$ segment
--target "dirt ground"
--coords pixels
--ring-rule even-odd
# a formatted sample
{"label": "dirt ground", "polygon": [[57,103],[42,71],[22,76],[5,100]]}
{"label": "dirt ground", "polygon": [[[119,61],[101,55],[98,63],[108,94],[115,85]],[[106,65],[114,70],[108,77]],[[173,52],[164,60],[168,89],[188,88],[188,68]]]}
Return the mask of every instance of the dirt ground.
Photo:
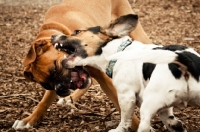
{"label": "dirt ground", "polygon": [[[41,26],[45,13],[50,6],[61,1],[62,0],[37,0],[33,1],[21,0],[0,0],[0,83],[0,132],[15,132],[11,127],[16,119],[21,119],[30,115],[44,94],[44,90],[38,84],[27,82],[24,78],[22,72],[23,67],[21,63],[23,59],[26,55],[31,43],[37,34],[40,26]],[[133,9],[139,16],[142,24],[146,32],[155,43],[160,44],[177,44],[186,45],[194,48],[200,53],[200,0],[194,0],[129,0]],[[101,90],[98,84],[94,84],[91,88],[74,106],[67,106],[65,107],[57,106],[55,101],[48,110],[47,114],[41,122],[32,129],[27,130],[25,131],[42,132],[55,132],[59,131],[66,132],[104,132],[116,127],[120,119],[119,114],[115,109],[113,105]],[[186,124],[189,132],[200,132],[200,109],[193,107],[188,107],[186,108],[175,108],[174,111],[175,115]],[[168,132],[157,116],[152,119],[152,126],[159,132]],[[139,117],[138,109],[136,112]]]}

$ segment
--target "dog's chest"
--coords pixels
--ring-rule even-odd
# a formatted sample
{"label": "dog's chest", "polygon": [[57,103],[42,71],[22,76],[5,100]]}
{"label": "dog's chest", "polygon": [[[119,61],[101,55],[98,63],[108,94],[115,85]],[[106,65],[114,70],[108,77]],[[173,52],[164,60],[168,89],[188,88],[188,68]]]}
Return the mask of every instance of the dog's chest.
{"label": "dog's chest", "polygon": [[144,85],[143,80],[142,67],[143,63],[142,62],[132,61],[124,61],[118,60],[115,65],[113,69],[113,78],[112,78],[115,84],[118,85],[118,83],[123,83],[127,85],[132,88],[135,92],[136,93],[140,92],[140,90],[144,88],[143,83]]}

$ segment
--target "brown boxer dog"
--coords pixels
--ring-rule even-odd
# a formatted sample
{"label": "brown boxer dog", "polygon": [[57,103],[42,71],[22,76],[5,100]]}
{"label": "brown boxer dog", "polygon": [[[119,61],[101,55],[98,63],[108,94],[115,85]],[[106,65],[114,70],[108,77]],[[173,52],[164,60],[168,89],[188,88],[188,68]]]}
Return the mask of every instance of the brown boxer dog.
{"label": "brown boxer dog", "polygon": [[[85,89],[82,89],[88,81],[90,81],[89,75],[97,80],[103,90],[109,98],[114,104],[116,108],[120,111],[116,92],[111,80],[107,75],[94,68],[87,66],[83,68],[81,67],[77,67],[73,70],[69,70],[62,68],[61,62],[65,56],[69,56],[66,53],[58,51],[53,47],[50,40],[52,35],[60,35],[64,34],[67,35],[71,35],[73,30],[80,29],[85,29],[86,27],[90,27],[98,25],[102,25],[103,26],[108,24],[114,19],[120,16],[127,14],[134,14],[128,1],[129,0],[92,0],[88,2],[77,0],[65,0],[60,4],[56,5],[50,8],[47,12],[45,16],[44,22],[40,29],[38,34],[29,51],[23,62],[24,67],[24,75],[28,80],[37,82],[41,84],[46,90],[45,95],[31,115],[21,120],[16,120],[13,126],[14,129],[23,129],[32,127],[38,123],[40,119],[44,116],[48,108],[56,98],[57,94],[61,96],[66,96],[70,94],[69,89],[74,89],[79,88],[74,92],[70,95],[73,101],[77,100],[86,92],[89,87]],[[136,29],[129,35],[135,40],[140,41],[144,43],[151,43],[148,37],[144,31],[140,23],[138,23]],[[132,129],[137,130],[139,123],[138,119],[135,114],[133,117]],[[67,96],[66,99],[70,99]]]}

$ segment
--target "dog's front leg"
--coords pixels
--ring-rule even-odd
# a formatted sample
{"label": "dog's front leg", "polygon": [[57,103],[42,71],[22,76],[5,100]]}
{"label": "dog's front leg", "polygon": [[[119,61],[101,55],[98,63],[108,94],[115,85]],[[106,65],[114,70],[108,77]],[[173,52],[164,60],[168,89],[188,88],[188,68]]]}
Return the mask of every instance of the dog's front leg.
{"label": "dog's front leg", "polygon": [[12,127],[16,130],[21,130],[27,128],[31,128],[39,122],[46,113],[47,110],[52,103],[56,98],[57,96],[55,91],[51,90],[46,90],[45,94],[43,98],[37,106],[37,107],[33,112],[31,115],[26,118],[25,118],[22,120],[16,120]]}
{"label": "dog's front leg", "polygon": [[[152,92],[152,93],[145,91],[143,95],[143,101],[140,108],[140,117],[141,121],[138,129],[138,132],[154,132],[154,130],[155,129],[151,128],[151,122],[150,122],[152,118],[157,112],[157,111],[165,106],[163,99],[162,100],[163,95],[157,92]],[[148,89],[147,87],[146,89]]]}
{"label": "dog's front leg", "polygon": [[109,132],[126,132],[131,131],[132,119],[132,117],[134,113],[135,106],[136,100],[135,93],[130,87],[126,87],[118,85],[119,86],[116,86],[118,98],[119,103],[121,111],[121,120],[117,128],[115,129],[110,130]]}
{"label": "dog's front leg", "polygon": [[[119,110],[121,114],[121,108],[120,108],[118,99],[119,99],[117,95],[116,89],[113,85],[112,80],[104,73],[92,67],[87,66],[87,67],[84,68],[90,73],[90,75],[96,79],[100,85],[105,94],[106,94],[113,103],[117,110]],[[136,131],[139,125],[139,121],[138,117],[134,114],[132,118],[132,130]]]}

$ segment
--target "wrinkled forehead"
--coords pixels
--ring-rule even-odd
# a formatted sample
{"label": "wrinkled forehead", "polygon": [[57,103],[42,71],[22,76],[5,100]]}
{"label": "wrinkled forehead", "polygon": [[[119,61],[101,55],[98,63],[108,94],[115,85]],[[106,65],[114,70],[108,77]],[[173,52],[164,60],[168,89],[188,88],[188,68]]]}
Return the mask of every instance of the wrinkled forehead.
{"label": "wrinkled forehead", "polygon": [[62,61],[64,57],[64,53],[62,52],[55,52],[55,54],[50,52],[47,52],[38,57],[34,63],[33,63],[31,68],[33,76],[34,76],[35,81],[40,82],[44,82],[51,81],[53,77],[51,76],[56,72],[61,71],[62,69],[61,61]]}
{"label": "wrinkled forehead", "polygon": [[47,82],[49,80],[50,76],[54,69],[54,67],[55,67],[53,63],[48,63],[44,64],[46,63],[41,64],[35,63],[37,64],[33,64],[31,68],[31,73],[32,71],[34,81],[39,82],[37,83],[43,82]]}

